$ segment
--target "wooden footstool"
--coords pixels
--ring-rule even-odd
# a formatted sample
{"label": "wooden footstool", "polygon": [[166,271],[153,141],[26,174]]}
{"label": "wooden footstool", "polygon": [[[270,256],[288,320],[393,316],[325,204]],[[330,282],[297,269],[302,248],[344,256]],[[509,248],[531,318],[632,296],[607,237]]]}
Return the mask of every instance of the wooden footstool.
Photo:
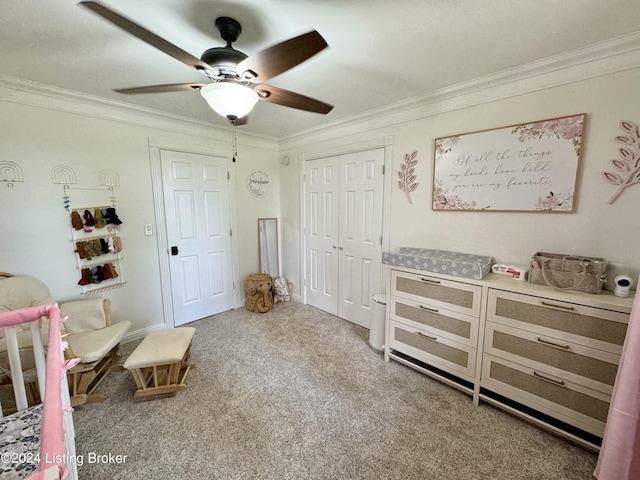
{"label": "wooden footstool", "polygon": [[191,342],[196,328],[190,327],[181,327],[172,329],[161,330],[150,333],[129,356],[124,364],[125,369],[130,370],[138,388],[134,395],[135,398],[178,392],[186,390],[185,380],[190,369],[196,366],[189,361]]}

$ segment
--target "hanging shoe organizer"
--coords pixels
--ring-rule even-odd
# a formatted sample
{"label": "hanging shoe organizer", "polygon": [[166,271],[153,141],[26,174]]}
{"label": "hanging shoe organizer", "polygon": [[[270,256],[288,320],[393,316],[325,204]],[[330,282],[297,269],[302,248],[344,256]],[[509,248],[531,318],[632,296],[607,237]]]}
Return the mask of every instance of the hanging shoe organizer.
{"label": "hanging shoe organizer", "polygon": [[[64,188],[64,207],[69,213],[72,249],[75,254],[78,273],[78,284],[83,294],[89,295],[120,287],[125,284],[122,269],[122,241],[120,234],[123,222],[116,211],[114,187],[120,183],[115,171],[100,171],[100,183],[105,188],[79,188],[69,186],[75,183],[75,174],[66,167],[60,166],[52,172],[54,183],[62,183]],[[71,205],[71,190],[81,190],[102,196],[99,192],[104,192],[105,203],[97,205]]]}

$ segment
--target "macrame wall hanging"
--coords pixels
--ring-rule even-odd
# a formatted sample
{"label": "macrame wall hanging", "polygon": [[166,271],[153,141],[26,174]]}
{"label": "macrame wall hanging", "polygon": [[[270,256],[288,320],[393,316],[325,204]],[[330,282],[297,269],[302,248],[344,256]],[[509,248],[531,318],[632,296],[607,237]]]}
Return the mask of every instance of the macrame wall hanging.
{"label": "macrame wall hanging", "polygon": [[619,158],[613,159],[609,162],[617,172],[602,172],[603,178],[609,183],[618,187],[616,191],[608,201],[609,205],[613,203],[627,187],[635,184],[640,183],[640,127],[633,122],[624,120],[620,122],[620,127],[624,133],[615,137],[615,141],[622,145],[618,150]]}

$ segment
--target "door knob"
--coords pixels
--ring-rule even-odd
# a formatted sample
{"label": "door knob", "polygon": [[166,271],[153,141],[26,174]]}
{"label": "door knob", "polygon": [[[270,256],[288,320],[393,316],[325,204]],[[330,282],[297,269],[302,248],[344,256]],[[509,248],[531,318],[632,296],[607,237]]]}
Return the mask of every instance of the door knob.
{"label": "door knob", "polygon": [[171,249],[171,255],[174,256],[178,255],[179,251],[177,246],[172,246]]}

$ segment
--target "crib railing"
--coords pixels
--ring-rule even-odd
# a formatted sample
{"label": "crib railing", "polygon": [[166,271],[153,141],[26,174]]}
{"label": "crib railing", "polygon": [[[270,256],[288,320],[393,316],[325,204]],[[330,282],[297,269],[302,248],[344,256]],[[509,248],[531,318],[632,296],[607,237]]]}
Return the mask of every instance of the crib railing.
{"label": "crib railing", "polygon": [[[77,473],[75,447],[75,434],[71,412],[70,401],[64,365],[63,345],[60,332],[61,317],[57,305],[28,308],[16,311],[0,313],[0,325],[4,330],[16,407],[18,411],[29,408],[18,338],[23,324],[29,324],[30,337],[32,345],[39,393],[44,405],[40,433],[40,467],[38,472],[28,479],[77,479]],[[49,326],[48,345],[46,357],[42,339],[42,317],[47,317]],[[5,414],[0,404],[0,416]]]}
{"label": "crib railing", "polygon": [[[26,391],[22,364],[21,360],[17,335],[19,328],[21,331],[22,325],[16,326],[4,326],[5,339],[7,346],[7,351],[16,406],[18,411],[28,408],[28,401]],[[44,349],[41,338],[41,328],[42,320],[39,319],[34,321],[30,322],[30,330],[37,375],[37,380],[40,393],[43,399],[46,391],[46,373]],[[7,414],[0,404],[0,416]]]}

